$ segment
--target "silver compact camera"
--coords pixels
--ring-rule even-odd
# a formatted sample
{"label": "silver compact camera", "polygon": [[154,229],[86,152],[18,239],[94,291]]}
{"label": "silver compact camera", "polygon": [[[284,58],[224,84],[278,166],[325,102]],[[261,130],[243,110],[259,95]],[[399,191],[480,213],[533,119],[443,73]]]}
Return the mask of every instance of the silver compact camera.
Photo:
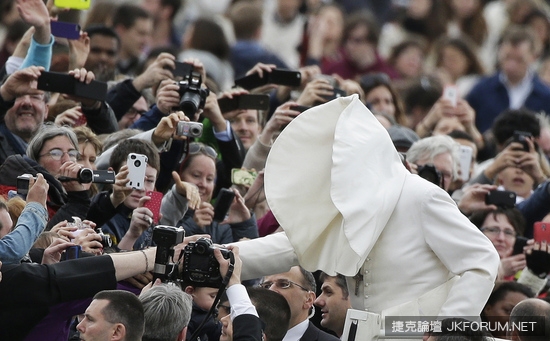
{"label": "silver compact camera", "polygon": [[202,136],[203,129],[203,125],[202,123],[194,122],[180,121],[178,123],[176,135],[197,138]]}

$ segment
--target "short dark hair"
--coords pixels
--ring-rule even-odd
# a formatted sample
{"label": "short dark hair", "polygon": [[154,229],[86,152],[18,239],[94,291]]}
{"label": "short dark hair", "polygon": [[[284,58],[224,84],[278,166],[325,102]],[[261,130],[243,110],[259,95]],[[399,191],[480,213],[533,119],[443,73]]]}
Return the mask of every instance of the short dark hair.
{"label": "short dark hair", "polygon": [[475,141],[471,134],[461,130],[454,130],[447,134],[447,135],[454,139],[459,139],[466,140],[470,142],[475,143]]}
{"label": "short dark hair", "polygon": [[302,275],[303,279],[301,284],[309,290],[315,293],[316,289],[316,283],[315,278],[312,273],[308,271],[301,266],[299,266],[300,271]]}
{"label": "short dark hair", "polygon": [[142,8],[136,5],[129,3],[124,3],[118,7],[113,17],[114,26],[121,25],[126,28],[130,28],[134,26],[135,22],[139,19],[151,19],[150,14]]}
{"label": "short dark hair", "polygon": [[522,294],[529,298],[534,298],[534,293],[530,288],[523,284],[513,281],[504,281],[500,282],[497,282],[486,304],[487,305],[493,305],[499,301],[501,301],[505,297],[507,293],[512,292],[517,292]]}
{"label": "short dark hair", "polygon": [[484,227],[482,225],[487,217],[487,216],[492,215],[496,219],[497,215],[501,214],[505,216],[513,227],[517,234],[522,236],[525,228],[525,219],[522,213],[516,208],[510,208],[498,207],[497,209],[493,210],[476,211],[470,216],[470,220],[476,227],[480,228]]}
{"label": "short dark hair", "polygon": [[109,164],[117,174],[130,153],[136,153],[146,155],[148,159],[148,165],[154,168],[158,171],[160,171],[160,157],[158,152],[152,142],[138,139],[127,139],[118,144],[113,151],[110,157]]}
{"label": "short dark hair", "polygon": [[534,137],[538,137],[540,134],[540,123],[535,112],[525,108],[519,109],[507,109],[502,112],[495,118],[491,130],[497,144],[504,145],[513,135],[514,131],[518,130],[531,133]]}
{"label": "short dark hair", "polygon": [[364,25],[367,29],[367,41],[377,46],[379,40],[380,32],[380,27],[378,22],[376,18],[373,13],[367,10],[359,11],[348,16],[344,26],[343,35],[343,42],[345,43],[352,31],[356,28]]}
{"label": "short dark hair", "polygon": [[524,26],[518,25],[511,25],[505,29],[501,36],[499,47],[506,43],[508,43],[514,46],[518,45],[524,42],[529,43],[530,49],[533,53],[536,52],[536,39],[533,32],[530,28]]}
{"label": "short dark hair", "polygon": [[95,300],[105,300],[109,301],[108,305],[103,308],[102,313],[107,321],[111,323],[121,323],[125,326],[126,332],[126,340],[133,341],[141,340],[144,330],[144,311],[141,303],[137,296],[129,292],[121,290],[106,290],[98,293],[92,298]]}
{"label": "short dark hair", "polygon": [[165,7],[166,6],[172,7],[172,12],[170,17],[173,19],[178,12],[181,6],[182,2],[182,0],[161,0],[161,6]]}
{"label": "short dark hair", "polygon": [[319,280],[322,284],[323,283],[329,278],[334,278],[335,280],[336,285],[341,288],[343,295],[343,299],[347,299],[349,295],[349,290],[347,286],[347,282],[345,276],[341,274],[337,274],[336,276],[330,276],[324,272],[321,272],[319,276]]}
{"label": "short dark hair", "polygon": [[111,28],[104,25],[93,25],[85,29],[86,33],[87,32],[89,38],[93,37],[94,35],[98,35],[110,37],[116,39],[117,41],[118,46],[120,46],[120,38],[116,32]]}
{"label": "short dark hair", "polygon": [[230,51],[230,47],[222,27],[214,20],[210,18],[198,18],[194,23],[194,28],[190,43],[192,48],[209,52],[213,54],[220,59],[225,59],[229,57]]}
{"label": "short dark hair", "polygon": [[228,11],[228,17],[233,25],[235,36],[237,40],[244,40],[251,39],[259,28],[263,25],[262,13],[263,11],[260,3],[252,1],[241,1],[233,4]]}
{"label": "short dark hair", "polygon": [[259,287],[252,288],[246,288],[251,301],[256,308],[260,320],[264,322],[265,326],[264,332],[268,341],[281,341],[287,332],[288,330],[291,314],[289,305],[285,298],[280,294],[271,290]]}

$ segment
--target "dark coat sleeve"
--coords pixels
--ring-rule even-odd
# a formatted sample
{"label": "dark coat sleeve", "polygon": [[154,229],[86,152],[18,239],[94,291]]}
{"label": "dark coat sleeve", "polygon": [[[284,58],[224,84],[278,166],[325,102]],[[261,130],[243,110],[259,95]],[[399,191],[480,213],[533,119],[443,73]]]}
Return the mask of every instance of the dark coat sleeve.
{"label": "dark coat sleeve", "polygon": [[96,223],[97,227],[101,226],[108,222],[116,213],[116,209],[113,205],[109,197],[110,193],[106,191],[99,193],[93,197],[87,214],[86,219],[90,220]]}
{"label": "dark coat sleeve", "polygon": [[101,290],[116,289],[115,269],[111,258],[107,256],[97,256],[62,262],[50,265],[43,265],[32,263],[25,263],[10,267],[6,266],[2,268],[3,279],[0,283],[0,340],[21,340],[48,312],[50,307],[59,303],[92,297]]}
{"label": "dark coat sleeve", "polygon": [[83,107],[82,111],[85,116],[87,120],[88,127],[92,130],[97,134],[107,134],[112,133],[118,131],[118,124],[113,111],[109,105],[105,102],[102,102],[99,109],[87,109]]}
{"label": "dark coat sleeve", "polygon": [[89,191],[77,191],[75,192],[68,192],[66,204],[61,207],[50,220],[47,225],[46,230],[49,231],[54,226],[58,223],[64,220],[73,221],[72,217],[76,216],[82,219],[86,218],[91,201],[89,195]]}
{"label": "dark coat sleeve", "polygon": [[136,90],[132,83],[134,79],[126,79],[115,86],[108,91],[107,96],[106,102],[109,104],[113,111],[117,120],[120,120],[133,105],[141,96],[141,93]]}
{"label": "dark coat sleeve", "polygon": [[261,323],[259,318],[253,315],[247,314],[236,316],[232,323],[233,333],[233,341],[258,341],[262,340],[262,328]]}

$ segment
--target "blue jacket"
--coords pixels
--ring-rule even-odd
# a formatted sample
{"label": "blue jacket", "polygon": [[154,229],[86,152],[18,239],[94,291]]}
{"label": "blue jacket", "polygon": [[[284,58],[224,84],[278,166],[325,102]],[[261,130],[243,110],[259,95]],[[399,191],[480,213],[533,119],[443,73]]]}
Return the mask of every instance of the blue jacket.
{"label": "blue jacket", "polygon": [[537,187],[533,192],[530,197],[518,204],[517,207],[521,212],[525,219],[525,227],[524,236],[528,238],[533,238],[533,225],[534,223],[542,220],[546,214],[550,213],[550,182],[546,181]]}
{"label": "blue jacket", "polygon": [[29,202],[25,207],[19,218],[15,229],[4,237],[0,239],[0,260],[5,264],[16,264],[20,262],[23,257],[27,254],[38,237],[45,228],[48,216],[47,213],[46,208],[36,202]]}
{"label": "blue jacket", "polygon": [[232,47],[230,60],[234,70],[235,79],[242,77],[259,62],[266,64],[275,64],[277,68],[288,69],[288,66],[278,57],[263,47],[257,42],[251,40],[243,41],[245,40],[240,40]]}
{"label": "blue jacket", "polygon": [[[476,126],[482,133],[490,129],[495,118],[503,111],[509,108],[509,96],[506,88],[499,78],[499,72],[494,75],[484,78],[478,82],[466,97],[468,102],[476,112]],[[534,74],[533,83],[533,88],[531,92],[524,103],[524,107],[534,111],[541,111],[550,112],[550,88],[543,84],[538,76]]]}

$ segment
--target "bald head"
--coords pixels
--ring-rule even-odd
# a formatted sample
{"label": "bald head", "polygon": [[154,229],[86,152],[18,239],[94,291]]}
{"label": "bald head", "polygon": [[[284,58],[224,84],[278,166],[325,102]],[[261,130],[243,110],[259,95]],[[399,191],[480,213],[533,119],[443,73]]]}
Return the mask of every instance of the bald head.
{"label": "bald head", "polygon": [[[516,329],[512,334],[512,340],[520,340],[538,341],[549,340],[550,336],[550,303],[536,298],[529,298],[518,303],[513,309],[510,315],[510,320],[514,325],[518,325],[522,323],[537,322],[533,324],[529,324],[528,328],[520,333],[518,333]],[[533,318],[535,317],[539,317],[539,319]]]}

